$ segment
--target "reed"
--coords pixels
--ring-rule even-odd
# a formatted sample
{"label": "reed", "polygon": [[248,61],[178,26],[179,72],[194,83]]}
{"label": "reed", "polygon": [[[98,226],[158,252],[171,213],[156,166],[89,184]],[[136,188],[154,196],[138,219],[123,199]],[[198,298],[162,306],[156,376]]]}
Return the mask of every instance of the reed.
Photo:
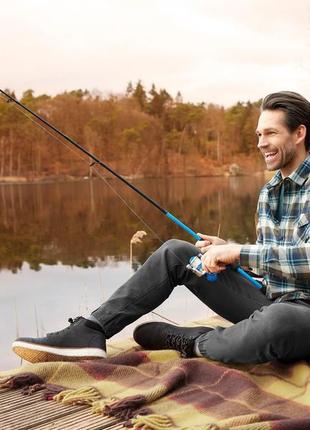
{"label": "reed", "polygon": [[137,231],[132,237],[130,241],[130,252],[129,259],[130,267],[132,270],[133,264],[133,245],[141,243],[143,239],[147,234],[145,231]]}

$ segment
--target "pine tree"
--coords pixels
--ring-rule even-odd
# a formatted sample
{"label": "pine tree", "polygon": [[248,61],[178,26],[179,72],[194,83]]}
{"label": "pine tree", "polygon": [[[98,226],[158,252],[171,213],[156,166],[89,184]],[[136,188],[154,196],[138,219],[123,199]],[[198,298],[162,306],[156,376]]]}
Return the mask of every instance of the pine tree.
{"label": "pine tree", "polygon": [[176,97],[175,96],[175,101],[177,104],[182,103],[183,103],[183,99],[182,95],[180,91],[178,91]]}
{"label": "pine tree", "polygon": [[126,91],[126,95],[127,97],[131,97],[134,91],[132,81],[129,81],[127,85]]}
{"label": "pine tree", "polygon": [[133,93],[133,97],[137,100],[138,104],[142,111],[145,111],[147,103],[147,98],[145,90],[141,82],[141,80],[139,80]]}

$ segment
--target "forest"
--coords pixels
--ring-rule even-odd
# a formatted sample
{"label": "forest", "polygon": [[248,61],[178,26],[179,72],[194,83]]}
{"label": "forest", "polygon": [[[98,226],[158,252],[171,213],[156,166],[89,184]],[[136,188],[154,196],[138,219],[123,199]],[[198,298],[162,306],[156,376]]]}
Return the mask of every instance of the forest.
{"label": "forest", "polygon": [[[52,96],[44,94],[35,96],[34,91],[30,89],[24,92],[19,101],[43,117],[122,175],[133,178],[146,177],[189,176],[214,176],[226,174],[246,174],[263,170],[263,164],[256,146],[255,130],[259,112],[260,101],[252,102],[239,102],[228,108],[210,103],[194,103],[184,102],[180,92],[174,97],[165,89],[157,89],[154,83],[150,89],[146,89],[141,81],[134,84],[129,82],[124,94],[103,96],[98,91],[76,90]],[[1,98],[0,103],[0,180],[25,181],[52,179],[72,179],[90,176],[94,173],[87,156],[81,157],[80,153],[74,154],[54,132],[48,131],[21,112],[19,108]],[[14,91],[6,89],[8,93],[15,97]]]}

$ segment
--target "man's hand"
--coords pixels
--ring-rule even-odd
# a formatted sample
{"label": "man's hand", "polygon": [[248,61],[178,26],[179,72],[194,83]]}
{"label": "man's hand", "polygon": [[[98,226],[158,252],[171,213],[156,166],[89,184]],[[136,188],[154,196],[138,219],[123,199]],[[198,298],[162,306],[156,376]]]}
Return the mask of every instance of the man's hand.
{"label": "man's hand", "polygon": [[200,233],[196,233],[204,240],[197,241],[195,244],[195,246],[199,249],[202,254],[204,254],[211,244],[212,245],[221,245],[226,244],[226,241],[218,237],[214,236],[205,235]]}
{"label": "man's hand", "polygon": [[206,251],[202,257],[202,261],[204,269],[212,273],[217,273],[225,270],[226,266],[230,264],[234,264],[239,262],[242,245],[236,244],[225,244],[221,245],[212,245],[208,247]]}

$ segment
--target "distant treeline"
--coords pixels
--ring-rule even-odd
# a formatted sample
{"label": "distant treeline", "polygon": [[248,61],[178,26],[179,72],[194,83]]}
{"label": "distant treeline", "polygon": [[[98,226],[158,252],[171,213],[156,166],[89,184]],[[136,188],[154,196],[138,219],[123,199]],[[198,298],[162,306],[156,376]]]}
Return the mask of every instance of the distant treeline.
{"label": "distant treeline", "polygon": [[[47,95],[35,96],[32,90],[25,91],[20,101],[42,116],[97,156],[125,175],[150,176],[183,175],[199,175],[220,174],[232,163],[238,160],[246,160],[251,169],[260,163],[256,147],[255,129],[258,116],[260,102],[239,102],[235,105],[226,109],[218,105],[201,103],[197,104],[184,102],[180,92],[174,98],[164,89],[157,89],[154,85],[147,91],[140,81],[134,85],[130,82],[124,95],[111,95],[104,98],[99,93],[82,90],[67,92],[52,97]],[[11,103],[0,101],[0,177],[24,177],[29,179],[66,176],[79,177],[91,174],[89,164],[70,151],[49,133],[45,132],[26,117]],[[14,96],[14,91],[6,90]]]}

